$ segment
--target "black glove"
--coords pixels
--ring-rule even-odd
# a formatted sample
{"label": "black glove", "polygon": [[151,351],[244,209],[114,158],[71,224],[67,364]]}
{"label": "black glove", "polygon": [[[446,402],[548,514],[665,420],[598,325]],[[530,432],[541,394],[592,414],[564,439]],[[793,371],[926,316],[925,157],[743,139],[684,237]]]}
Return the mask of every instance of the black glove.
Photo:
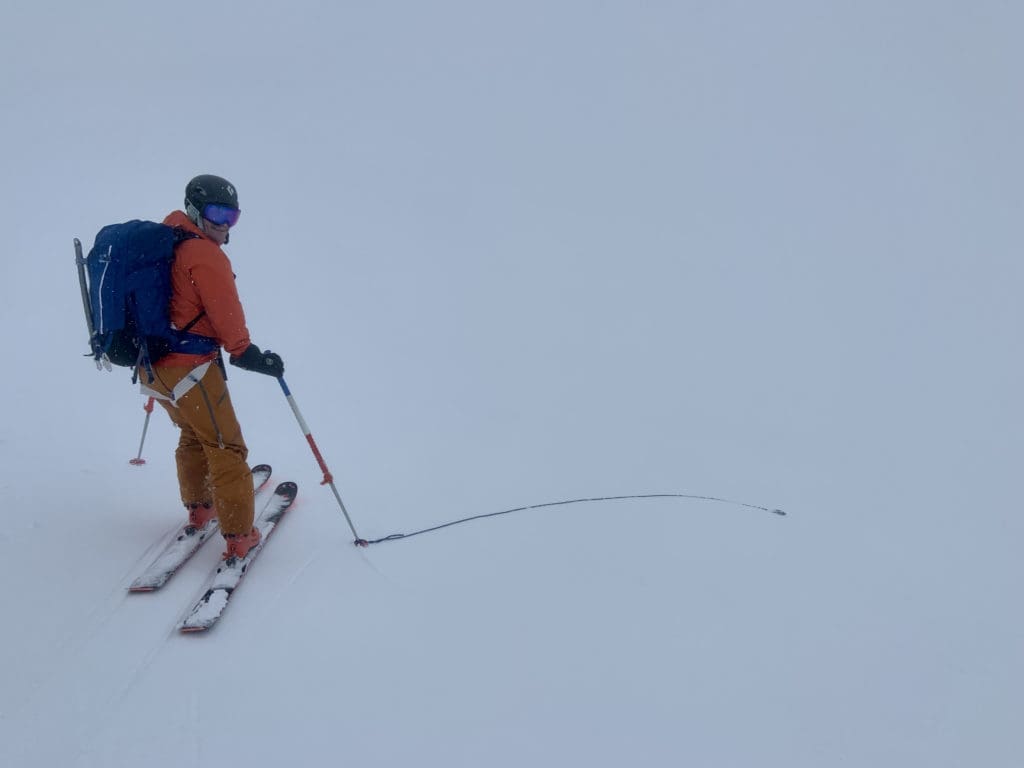
{"label": "black glove", "polygon": [[264,353],[255,344],[251,344],[241,355],[231,355],[229,359],[230,363],[245,370],[256,372],[279,378],[284,374],[284,365],[282,359],[279,355],[268,350]]}

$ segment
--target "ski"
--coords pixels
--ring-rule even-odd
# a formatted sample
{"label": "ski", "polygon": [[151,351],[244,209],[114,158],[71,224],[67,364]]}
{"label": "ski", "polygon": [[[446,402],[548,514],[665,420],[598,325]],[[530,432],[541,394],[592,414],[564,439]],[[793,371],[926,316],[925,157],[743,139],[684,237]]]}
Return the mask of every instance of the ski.
{"label": "ski", "polygon": [[221,562],[213,574],[203,595],[190,610],[179,626],[179,630],[186,633],[205,631],[214,626],[226,608],[229,601],[254,560],[262,550],[279,521],[292,504],[297,494],[297,486],[293,481],[279,483],[253,524],[260,530],[261,536],[260,542],[248,552],[244,558],[231,557]]}
{"label": "ski", "polygon": [[[215,517],[202,528],[195,528],[186,522],[176,532],[172,538],[143,572],[131,584],[128,588],[130,592],[149,592],[154,591],[165,585],[169,580],[198,550],[219,528],[219,522]],[[271,477],[272,469],[268,464],[261,464],[252,468],[254,488],[257,492],[265,486]]]}

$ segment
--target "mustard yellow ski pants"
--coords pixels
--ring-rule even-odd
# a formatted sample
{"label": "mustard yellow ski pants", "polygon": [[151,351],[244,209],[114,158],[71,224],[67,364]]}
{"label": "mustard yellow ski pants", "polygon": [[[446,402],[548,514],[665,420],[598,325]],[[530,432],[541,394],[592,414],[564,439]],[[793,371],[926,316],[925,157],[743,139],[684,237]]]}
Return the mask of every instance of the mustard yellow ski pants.
{"label": "mustard yellow ski pants", "polygon": [[[222,534],[246,534],[252,529],[254,517],[254,492],[251,472],[247,462],[248,451],[229,394],[224,373],[219,365],[213,362],[205,370],[174,366],[153,368],[154,381],[149,382],[146,371],[140,371],[140,378],[152,392],[165,397],[175,394],[174,400],[157,399],[181,432],[175,456],[182,502],[187,505],[196,502],[211,502],[216,506]],[[194,380],[185,381],[191,374]]]}

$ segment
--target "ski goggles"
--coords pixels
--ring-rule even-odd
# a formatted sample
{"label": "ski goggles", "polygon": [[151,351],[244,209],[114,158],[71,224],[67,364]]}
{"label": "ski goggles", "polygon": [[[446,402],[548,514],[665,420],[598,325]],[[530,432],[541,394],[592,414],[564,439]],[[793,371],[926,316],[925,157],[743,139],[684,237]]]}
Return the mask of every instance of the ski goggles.
{"label": "ski goggles", "polygon": [[210,203],[204,206],[202,212],[202,217],[215,225],[233,227],[239,219],[241,213],[239,209],[223,205]]}

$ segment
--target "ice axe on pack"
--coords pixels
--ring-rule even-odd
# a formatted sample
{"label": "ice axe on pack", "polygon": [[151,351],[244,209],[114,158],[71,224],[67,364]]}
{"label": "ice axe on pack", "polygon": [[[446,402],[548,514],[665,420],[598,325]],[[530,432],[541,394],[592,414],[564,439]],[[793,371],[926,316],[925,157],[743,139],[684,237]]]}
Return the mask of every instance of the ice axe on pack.
{"label": "ice axe on pack", "polygon": [[365,547],[370,543],[359,536],[334,482],[333,477],[325,462],[312,434],[295,401],[283,377],[279,376],[277,379],[296,419],[316,459],[321,470],[325,474],[321,485],[329,485],[355,538],[354,545]]}
{"label": "ice axe on pack", "polygon": [[[86,260],[83,254],[82,242],[76,236],[74,240],[75,260],[77,268],[86,323],[89,334],[89,343],[91,348],[96,338],[95,326],[90,301],[90,288],[86,275]],[[96,362],[97,371],[105,368],[111,370],[109,359],[97,357]]]}

